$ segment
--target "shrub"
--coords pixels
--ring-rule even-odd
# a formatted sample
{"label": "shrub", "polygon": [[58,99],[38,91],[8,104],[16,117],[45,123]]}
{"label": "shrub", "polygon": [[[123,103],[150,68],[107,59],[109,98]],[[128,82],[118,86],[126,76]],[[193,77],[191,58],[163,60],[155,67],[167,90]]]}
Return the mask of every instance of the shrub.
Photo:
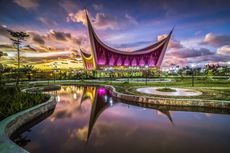
{"label": "shrub", "polygon": [[0,98],[1,96],[0,103],[0,120],[10,115],[26,109],[34,106],[45,101],[49,98],[49,96],[41,93],[31,93],[18,91],[16,88],[12,87],[1,87],[0,92]]}

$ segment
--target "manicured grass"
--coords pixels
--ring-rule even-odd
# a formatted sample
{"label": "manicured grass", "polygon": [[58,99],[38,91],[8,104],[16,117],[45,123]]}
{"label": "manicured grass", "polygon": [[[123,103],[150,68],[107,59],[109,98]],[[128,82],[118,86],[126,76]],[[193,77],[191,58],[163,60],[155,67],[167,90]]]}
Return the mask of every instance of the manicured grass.
{"label": "manicured grass", "polygon": [[166,88],[160,88],[156,89],[157,91],[164,92],[176,92],[176,90],[175,89],[164,87]]}
{"label": "manicured grass", "polygon": [[0,89],[0,120],[1,120],[10,115],[34,106],[41,103],[46,101],[47,99],[48,101],[49,96],[44,94],[38,93],[30,93],[18,91],[15,87],[5,87],[1,86]]}

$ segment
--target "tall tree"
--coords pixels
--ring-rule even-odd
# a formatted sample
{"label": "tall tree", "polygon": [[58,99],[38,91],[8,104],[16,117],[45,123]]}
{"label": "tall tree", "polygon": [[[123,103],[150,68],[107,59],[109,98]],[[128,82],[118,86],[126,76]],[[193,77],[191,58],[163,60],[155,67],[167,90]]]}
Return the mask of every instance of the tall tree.
{"label": "tall tree", "polygon": [[18,85],[20,77],[20,46],[23,40],[24,41],[26,40],[24,39],[30,36],[28,34],[24,32],[20,32],[8,31],[9,32],[11,37],[10,39],[13,43],[14,46],[16,46],[17,52],[17,65],[18,67],[17,72],[16,87],[18,87]]}

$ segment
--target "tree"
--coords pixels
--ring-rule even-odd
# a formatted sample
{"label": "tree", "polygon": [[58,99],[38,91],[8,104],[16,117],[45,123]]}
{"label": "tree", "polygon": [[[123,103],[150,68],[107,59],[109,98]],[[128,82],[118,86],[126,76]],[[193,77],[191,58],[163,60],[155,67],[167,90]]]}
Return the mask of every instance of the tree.
{"label": "tree", "polygon": [[208,70],[207,75],[206,75],[208,80],[212,80],[214,75],[212,70]]}
{"label": "tree", "polygon": [[4,68],[2,64],[0,62],[0,84],[1,86],[2,79],[2,75],[4,71]]}
{"label": "tree", "polygon": [[20,46],[23,40],[24,41],[26,40],[24,39],[30,36],[24,32],[18,32],[10,31],[9,29],[8,33],[9,32],[11,37],[10,39],[13,43],[14,46],[16,46],[17,52],[17,64],[18,68],[17,73],[18,71],[17,76],[16,83],[16,87],[18,87],[18,85],[20,77]]}
{"label": "tree", "polygon": [[23,68],[21,70],[24,74],[25,72],[25,74],[30,82],[31,78],[31,76],[33,71],[34,73],[35,69],[33,65],[23,65]]}
{"label": "tree", "polygon": [[3,56],[8,56],[8,54],[1,51],[0,52],[0,58]]}
{"label": "tree", "polygon": [[[0,62],[0,83],[1,85],[2,75],[4,72],[4,68],[2,64]],[[3,56],[8,56],[7,53],[5,53],[1,51],[0,52],[0,58]]]}

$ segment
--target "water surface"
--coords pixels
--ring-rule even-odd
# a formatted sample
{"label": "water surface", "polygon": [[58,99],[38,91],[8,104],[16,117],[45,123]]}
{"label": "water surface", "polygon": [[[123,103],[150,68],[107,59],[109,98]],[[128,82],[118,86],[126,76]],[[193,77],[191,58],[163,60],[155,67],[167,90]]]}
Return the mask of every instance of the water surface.
{"label": "water surface", "polygon": [[177,153],[184,152],[188,153],[192,152],[201,153],[229,153],[230,137],[230,115],[182,111],[173,111],[165,109],[154,109],[131,105],[126,103],[122,103],[110,96],[110,92],[101,87],[92,87],[62,86],[61,90],[54,93],[58,102],[54,111],[51,115],[25,132],[18,136],[13,140],[32,153],[120,153],[118,152],[127,153],[146,153],[151,152],[162,153],[160,152],[169,153],[175,152]]}

